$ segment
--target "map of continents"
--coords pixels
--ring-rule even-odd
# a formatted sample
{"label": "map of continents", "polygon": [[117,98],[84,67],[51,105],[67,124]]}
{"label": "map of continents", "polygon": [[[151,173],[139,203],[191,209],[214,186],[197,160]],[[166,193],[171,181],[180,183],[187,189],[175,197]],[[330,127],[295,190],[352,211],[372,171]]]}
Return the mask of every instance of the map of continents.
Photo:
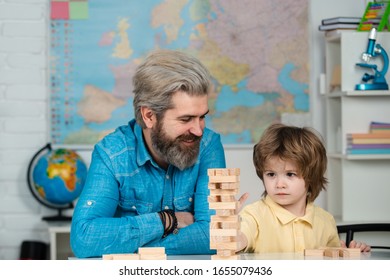
{"label": "map of continents", "polygon": [[206,119],[207,126],[221,133],[223,144],[249,144],[257,142],[262,132],[271,122],[280,120],[283,113],[300,114],[309,112],[308,75],[308,0],[287,0],[283,1],[265,0],[151,0],[135,1],[119,0],[113,1],[95,0],[88,2],[88,17],[80,20],[51,20],[50,74],[51,84],[51,139],[54,144],[79,145],[92,145],[119,125],[126,124],[134,115],[132,105],[133,97],[131,80],[137,66],[152,49],[179,49],[198,57],[212,73],[215,88],[209,102],[210,112]]}

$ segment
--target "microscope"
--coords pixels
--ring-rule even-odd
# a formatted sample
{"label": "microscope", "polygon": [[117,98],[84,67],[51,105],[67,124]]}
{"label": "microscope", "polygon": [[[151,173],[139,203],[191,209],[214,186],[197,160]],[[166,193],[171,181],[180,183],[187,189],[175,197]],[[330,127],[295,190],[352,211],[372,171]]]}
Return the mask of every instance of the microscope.
{"label": "microscope", "polygon": [[[374,74],[365,73],[362,78],[363,84],[357,84],[355,87],[356,90],[388,90],[388,85],[386,81],[385,76],[388,70],[389,63],[389,59],[387,53],[380,44],[376,44],[376,29],[372,28],[369,35],[368,43],[366,52],[362,54],[362,59],[366,63],[356,63],[356,65],[364,68],[368,68],[374,70]],[[383,67],[381,71],[377,70],[378,66],[374,64],[367,64],[371,59],[378,56],[382,57],[383,63]],[[366,83],[371,81],[372,79],[372,83]]]}

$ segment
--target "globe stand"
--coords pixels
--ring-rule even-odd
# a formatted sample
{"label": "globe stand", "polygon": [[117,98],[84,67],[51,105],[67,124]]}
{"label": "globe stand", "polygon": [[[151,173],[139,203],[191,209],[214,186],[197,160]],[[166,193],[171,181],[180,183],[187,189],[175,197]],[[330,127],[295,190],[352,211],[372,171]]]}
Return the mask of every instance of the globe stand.
{"label": "globe stand", "polygon": [[[57,209],[58,211],[58,215],[52,216],[46,216],[41,219],[49,222],[62,221],[71,221],[72,217],[62,215],[62,210],[65,210],[63,209]],[[74,207],[69,207],[72,208]]]}
{"label": "globe stand", "polygon": [[50,142],[48,143],[37,152],[32,158],[29,164],[27,174],[27,180],[29,188],[34,198],[39,202],[45,206],[49,208],[57,210],[59,214],[52,216],[46,216],[41,219],[49,222],[66,221],[71,221],[72,217],[67,216],[63,215],[63,210],[72,209],[74,207],[72,202],[64,204],[57,204],[51,203],[42,199],[42,198],[38,193],[34,186],[32,175],[33,167],[37,160],[40,155],[44,153],[45,149],[46,150],[51,153],[52,149]]}

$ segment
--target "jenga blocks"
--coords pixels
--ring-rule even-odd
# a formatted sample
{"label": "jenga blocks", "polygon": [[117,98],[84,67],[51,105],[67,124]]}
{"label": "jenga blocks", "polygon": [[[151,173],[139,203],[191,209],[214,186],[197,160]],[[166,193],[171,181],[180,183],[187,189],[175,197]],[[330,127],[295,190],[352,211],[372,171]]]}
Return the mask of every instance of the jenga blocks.
{"label": "jenga blocks", "polygon": [[304,251],[304,255],[307,256],[316,257],[320,257],[324,256],[324,249],[305,249]]}
{"label": "jenga blocks", "polygon": [[328,248],[324,249],[324,255],[325,257],[329,257],[334,259],[338,259],[339,257],[339,250],[336,248]]}
{"label": "jenga blocks", "polygon": [[163,247],[140,247],[138,251],[141,260],[166,260],[167,258],[167,257],[165,253],[165,248]]}
{"label": "jenga blocks", "polygon": [[238,206],[238,202],[235,197],[239,190],[239,180],[240,170],[237,168],[225,168],[223,169],[208,169],[209,182],[208,186],[211,194],[208,196],[209,208],[216,210],[216,215],[211,216],[210,229],[210,249],[217,249],[217,254],[211,257],[212,260],[238,260],[240,256],[235,254],[238,249],[237,238],[240,227],[240,221],[237,213]]}
{"label": "jenga blocks", "polygon": [[359,248],[351,248],[331,247],[324,247],[326,248],[312,249],[306,249],[304,250],[304,254],[305,256],[314,257],[328,257],[334,259],[338,259],[339,257],[346,258],[359,258],[361,253]]}
{"label": "jenga blocks", "polygon": [[140,247],[138,250],[138,254],[134,253],[135,254],[107,254],[102,256],[103,261],[104,260],[166,260],[167,258],[164,247]]}
{"label": "jenga blocks", "polygon": [[360,248],[340,248],[339,251],[339,256],[345,258],[359,258],[361,253]]}

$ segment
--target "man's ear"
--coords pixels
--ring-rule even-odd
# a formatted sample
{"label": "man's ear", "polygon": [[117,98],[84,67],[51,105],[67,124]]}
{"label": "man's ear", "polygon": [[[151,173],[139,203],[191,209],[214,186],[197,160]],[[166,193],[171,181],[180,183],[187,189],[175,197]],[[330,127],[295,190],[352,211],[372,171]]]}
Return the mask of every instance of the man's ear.
{"label": "man's ear", "polygon": [[154,125],[156,121],[156,117],[154,113],[150,108],[144,106],[142,107],[141,108],[141,114],[144,122],[147,128],[152,128]]}

